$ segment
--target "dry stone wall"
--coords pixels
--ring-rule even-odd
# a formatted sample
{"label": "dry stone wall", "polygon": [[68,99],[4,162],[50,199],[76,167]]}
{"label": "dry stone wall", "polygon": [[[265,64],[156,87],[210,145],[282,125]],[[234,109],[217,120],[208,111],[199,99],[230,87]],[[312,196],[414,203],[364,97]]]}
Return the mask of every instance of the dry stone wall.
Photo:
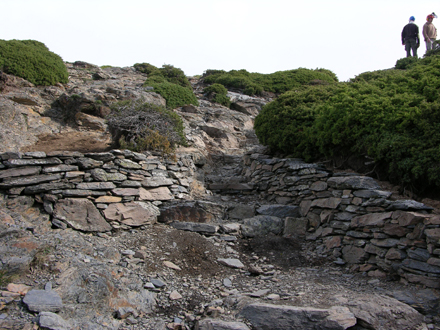
{"label": "dry stone wall", "polygon": [[311,164],[295,159],[276,159],[258,153],[244,156],[241,175],[210,184],[208,188],[213,192],[253,195],[268,202],[255,209],[248,205],[232,208],[205,201],[194,201],[191,193],[197,162],[204,163],[203,159],[195,160],[189,153],[174,161],[167,161],[151,155],[119,150],[109,152],[83,154],[76,152],[52,152],[6,153],[0,154],[0,189],[9,199],[28,198],[42,204],[55,227],[62,228],[68,227],[87,232],[103,233],[116,229],[128,229],[154,223],[158,220],[183,230],[190,230],[213,235],[221,228],[224,233],[252,237],[264,231],[287,236],[299,236],[316,243],[318,254],[333,260],[338,264],[351,266],[353,271],[365,272],[372,276],[395,275],[406,281],[440,289],[440,216],[431,213],[432,208],[412,200],[390,200],[391,193],[380,189],[376,181],[368,177],[350,174],[335,174],[316,164]]}
{"label": "dry stone wall", "polygon": [[64,228],[71,227],[80,231],[101,233],[121,228],[126,229],[154,223],[160,213],[158,206],[163,201],[178,199],[190,199],[189,191],[195,166],[191,156],[183,156],[177,161],[166,161],[154,156],[127,151],[114,150],[110,152],[81,154],[77,152],[54,152],[47,154],[43,152],[16,153],[11,152],[0,154],[0,190],[7,194],[9,199],[28,196],[43,204],[45,211],[51,215],[52,223],[55,227]]}
{"label": "dry stone wall", "polygon": [[384,277],[388,275],[400,276],[402,280],[440,289],[440,216],[431,213],[432,208],[412,200],[390,200],[391,192],[381,190],[377,182],[373,178],[346,173],[333,173],[315,164],[311,164],[295,159],[282,159],[270,158],[262,154],[251,154],[245,156],[240,182],[234,181],[219,183],[214,183],[209,186],[214,192],[250,194],[256,194],[273,204],[299,206],[299,216],[285,216],[283,234],[287,236],[300,236],[317,243],[317,251],[321,256],[334,258],[335,263],[351,265],[353,271],[367,272],[371,276]]}

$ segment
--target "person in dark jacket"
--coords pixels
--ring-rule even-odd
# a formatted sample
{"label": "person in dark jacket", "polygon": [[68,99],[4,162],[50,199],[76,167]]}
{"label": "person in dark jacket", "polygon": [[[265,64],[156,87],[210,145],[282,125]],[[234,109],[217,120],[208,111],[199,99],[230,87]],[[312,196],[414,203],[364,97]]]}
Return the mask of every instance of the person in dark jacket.
{"label": "person in dark jacket", "polygon": [[409,20],[409,23],[403,28],[401,36],[402,41],[402,45],[405,45],[405,49],[407,53],[407,57],[411,57],[411,51],[412,49],[413,56],[417,58],[417,49],[420,45],[419,30],[418,26],[414,23],[415,19],[412,15]]}

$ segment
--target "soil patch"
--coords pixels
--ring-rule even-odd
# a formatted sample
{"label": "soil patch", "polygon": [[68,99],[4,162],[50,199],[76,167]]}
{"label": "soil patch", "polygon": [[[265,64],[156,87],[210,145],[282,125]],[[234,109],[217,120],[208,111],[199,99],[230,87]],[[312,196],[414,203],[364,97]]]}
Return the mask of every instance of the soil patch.
{"label": "soil patch", "polygon": [[273,235],[269,235],[267,236],[256,237],[249,239],[244,239],[240,240],[239,248],[241,253],[248,257],[255,256],[277,267],[286,271],[295,267],[307,267],[317,265],[321,265],[327,262],[325,259],[311,259],[306,257],[307,251],[304,241],[300,239]]}
{"label": "soil patch", "polygon": [[37,144],[23,148],[22,152],[41,151],[48,153],[54,151],[75,151],[83,153],[92,152],[102,152],[111,150],[112,144],[111,136],[107,133],[103,133],[88,131],[73,131],[71,132],[67,132],[55,134],[43,135],[39,135]]}

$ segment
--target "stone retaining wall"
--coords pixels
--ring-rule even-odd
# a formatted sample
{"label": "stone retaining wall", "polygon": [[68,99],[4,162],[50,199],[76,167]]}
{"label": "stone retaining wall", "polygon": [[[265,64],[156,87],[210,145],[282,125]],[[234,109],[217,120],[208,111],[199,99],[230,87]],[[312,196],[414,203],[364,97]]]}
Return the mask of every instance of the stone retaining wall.
{"label": "stone retaining wall", "polygon": [[261,154],[245,155],[241,181],[210,185],[210,190],[246,194],[257,194],[273,204],[284,205],[297,205],[299,209],[299,216],[285,217],[283,234],[287,236],[301,236],[317,242],[317,251],[321,256],[334,258],[337,264],[351,264],[353,271],[367,272],[371,276],[384,277],[388,275],[398,275],[404,280],[434,288],[440,288],[440,216],[431,213],[432,208],[412,200],[390,200],[391,192],[383,191],[375,180],[369,177],[345,173],[335,175],[316,164],[310,164],[294,159],[273,159]]}
{"label": "stone retaining wall", "polygon": [[[396,201],[390,199],[391,193],[381,190],[376,181],[368,177],[349,174],[334,174],[315,164],[304,163],[300,160],[269,158],[261,154],[245,155],[241,176],[235,176],[227,182],[213,183],[208,186],[213,192],[251,194],[264,198],[268,203],[255,210],[247,205],[226,210],[224,206],[202,201],[192,202],[191,191],[196,166],[191,155],[181,157],[176,161],[165,161],[153,156],[126,151],[114,150],[110,152],[82,154],[75,152],[55,152],[47,154],[40,152],[0,154],[0,189],[9,199],[26,198],[39,202],[50,215],[53,226],[98,233],[107,232],[113,229],[139,227],[159,221],[170,224],[179,229],[197,231],[207,234],[216,234],[219,227],[225,233],[238,234],[240,226],[242,235],[250,237],[263,228],[269,232],[291,236],[302,236],[317,243],[317,254],[331,258],[338,264],[350,264],[353,271],[367,272],[371,276],[398,275],[404,280],[434,288],[440,288],[440,216],[431,213],[432,208],[412,200]],[[178,211],[173,212],[173,205],[177,205]],[[235,219],[239,224],[231,224]]]}
{"label": "stone retaining wall", "polygon": [[90,232],[105,232],[117,228],[127,229],[155,222],[160,212],[157,206],[164,201],[178,199],[190,199],[189,192],[195,165],[190,156],[183,156],[177,161],[165,161],[153,156],[127,151],[114,150],[110,152],[81,154],[77,152],[53,152],[47,155],[43,152],[15,153],[0,153],[0,188],[10,199],[30,197],[43,204],[45,211],[52,216],[52,225],[63,229],[69,226],[75,229]]}

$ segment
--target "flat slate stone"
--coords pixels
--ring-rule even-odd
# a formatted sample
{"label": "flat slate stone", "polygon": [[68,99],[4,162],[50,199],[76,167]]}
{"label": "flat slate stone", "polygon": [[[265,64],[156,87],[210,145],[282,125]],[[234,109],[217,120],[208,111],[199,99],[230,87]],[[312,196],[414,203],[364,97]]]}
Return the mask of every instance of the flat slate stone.
{"label": "flat slate stone", "polygon": [[67,330],[71,329],[71,325],[66,321],[59,315],[51,312],[41,312],[39,315],[39,326],[45,329],[62,330]]}
{"label": "flat slate stone", "polygon": [[23,300],[23,301],[31,311],[36,312],[56,312],[60,311],[63,305],[61,298],[58,293],[52,290],[47,291],[45,290],[30,290],[26,295]]}
{"label": "flat slate stone", "polygon": [[339,306],[326,309],[322,309],[310,307],[298,307],[257,303],[245,306],[239,314],[239,316],[243,317],[249,321],[255,329],[314,329],[343,330],[355,325],[357,321],[355,316],[348,308]]}
{"label": "flat slate stone", "polygon": [[46,165],[55,165],[62,164],[61,160],[57,158],[45,158],[41,159],[10,159],[2,163],[8,167],[31,166]]}
{"label": "flat slate stone", "polygon": [[256,210],[258,214],[264,215],[273,216],[281,218],[290,217],[300,217],[300,209],[298,206],[286,205],[276,204],[272,204],[274,205],[263,205]]}
{"label": "flat slate stone", "polygon": [[380,186],[373,178],[365,176],[350,176],[346,177],[332,177],[327,180],[328,185],[333,188],[340,189],[344,189],[365,190],[363,189],[372,190],[379,190]]}
{"label": "flat slate stone", "polygon": [[78,171],[78,166],[72,165],[61,164],[56,166],[44,167],[43,169],[43,173],[50,173],[65,172],[74,171]]}
{"label": "flat slate stone", "polygon": [[57,190],[72,189],[76,187],[73,183],[61,182],[54,182],[52,183],[45,183],[33,186],[26,187],[25,192],[25,194],[29,194],[30,195],[35,194],[52,191],[53,190]]}
{"label": "flat slate stone", "polygon": [[218,228],[217,226],[204,223],[203,223],[181,222],[177,221],[170,224],[170,226],[179,230],[183,230],[187,231],[205,233],[210,234],[214,234],[217,232]]}
{"label": "flat slate stone", "polygon": [[2,171],[0,171],[0,179],[12,177],[27,176],[31,176],[36,175],[40,173],[42,168],[41,166],[26,166],[28,167],[23,167],[6,169]]}
{"label": "flat slate stone", "polygon": [[117,221],[124,224],[131,226],[139,226],[147,224],[152,224],[157,221],[157,217],[160,213],[159,209],[151,203],[139,202],[131,202],[129,203],[118,203],[110,204],[108,208],[103,211],[105,217],[110,221]]}
{"label": "flat slate stone", "polygon": [[216,260],[218,261],[218,262],[228,267],[241,269],[245,267],[243,263],[239,260],[237,259],[229,258],[225,259],[221,258]]}
{"label": "flat slate stone", "polygon": [[28,177],[20,177],[14,178],[4,179],[3,183],[0,183],[0,188],[6,188],[20,186],[24,186],[35,185],[37,184],[50,182],[59,180],[62,178],[61,174],[51,174],[47,175],[39,175]]}
{"label": "flat slate stone", "polygon": [[98,210],[90,200],[81,198],[66,198],[58,201],[55,206],[53,215],[55,219],[61,220],[78,230],[89,232],[106,232],[112,229],[111,225],[103,218]]}
{"label": "flat slate stone", "polygon": [[112,182],[85,182],[77,184],[76,188],[78,189],[93,190],[111,190],[116,188],[115,184]]}

